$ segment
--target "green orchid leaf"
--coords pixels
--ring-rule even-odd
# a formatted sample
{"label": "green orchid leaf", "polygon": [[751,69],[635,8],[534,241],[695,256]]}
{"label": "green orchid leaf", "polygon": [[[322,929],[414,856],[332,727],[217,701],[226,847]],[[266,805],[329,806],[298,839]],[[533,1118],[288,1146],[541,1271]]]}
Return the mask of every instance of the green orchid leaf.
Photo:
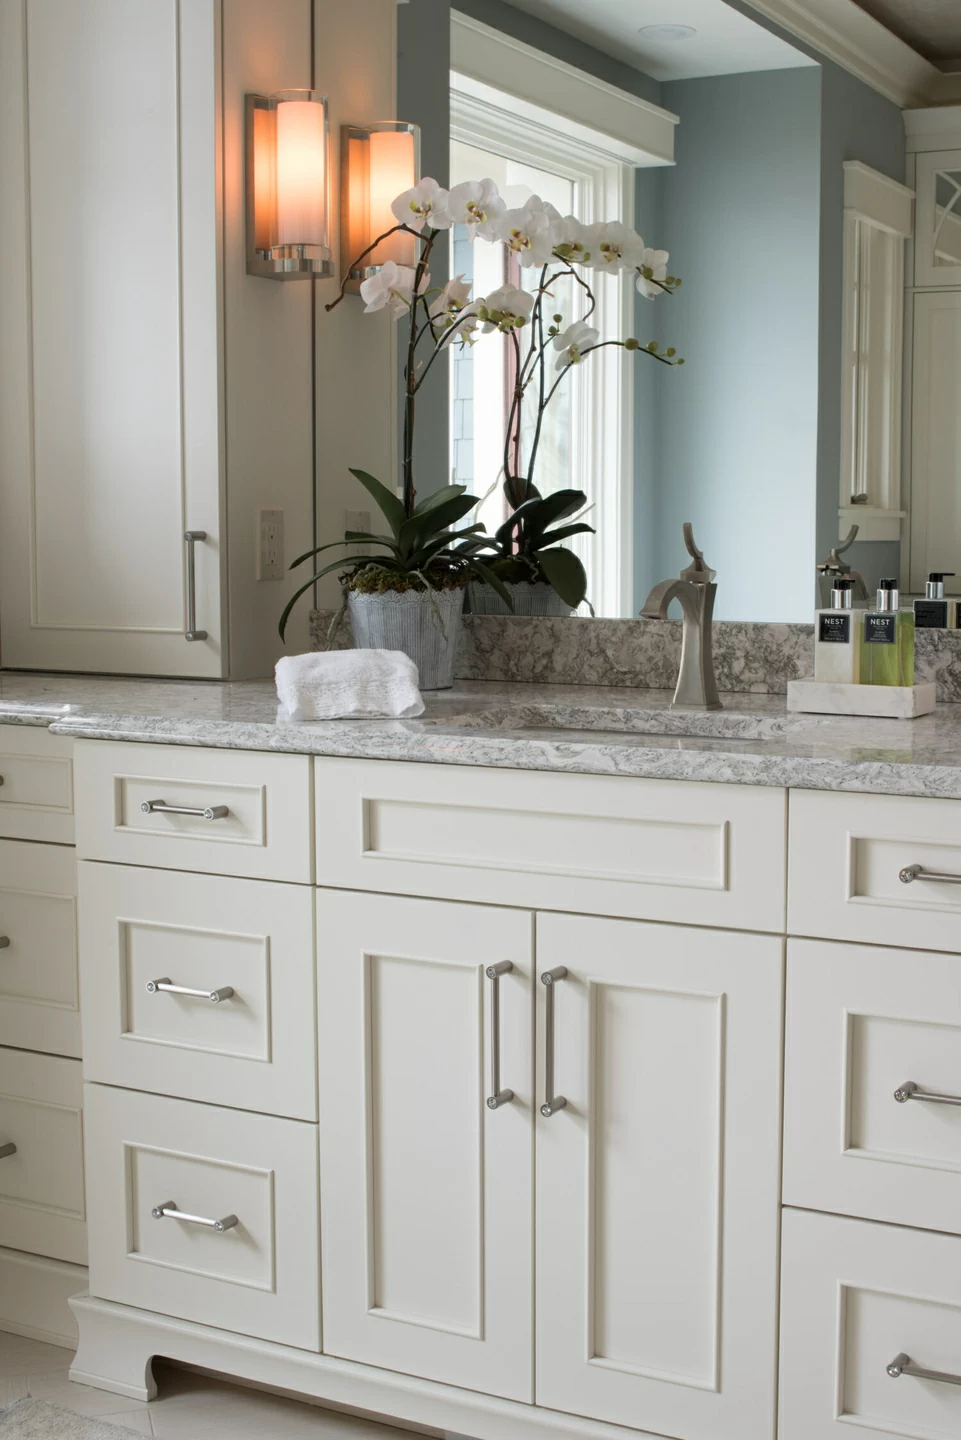
{"label": "green orchid leaf", "polygon": [[416,504],[413,511],[413,516],[422,516],[446,501],[457,497],[465,493],[467,486],[453,484],[444,487],[432,493]]}
{"label": "green orchid leaf", "polygon": [[546,548],[574,535],[584,533],[596,533],[594,527],[582,522],[579,522],[548,531],[539,537],[537,542],[532,548],[536,550],[541,547]]}
{"label": "green orchid leaf", "polygon": [[288,568],[292,570],[307,560],[320,553],[339,546],[343,546],[348,542],[345,540],[339,540],[334,542],[330,542],[307,551],[300,555],[294,560],[293,560]]}
{"label": "green orchid leaf", "polygon": [[482,580],[493,588],[498,595],[507,605],[510,611],[514,612],[514,602],[512,596],[498,576],[486,565],[475,556],[471,560],[471,566]]}
{"label": "green orchid leaf", "polygon": [[582,490],[564,489],[542,498],[536,513],[527,521],[527,529],[531,535],[540,535],[552,524],[561,519],[573,514],[586,504],[587,496]]}
{"label": "green orchid leaf", "polygon": [[458,532],[446,532],[421,548],[407,559],[405,563],[407,568],[416,569],[426,566],[430,560],[442,554],[446,555],[450,550],[453,543],[471,536],[482,530],[481,525]]}
{"label": "green orchid leaf", "polygon": [[565,603],[575,608],[585,599],[587,587],[587,577],[581,561],[570,551],[563,548],[540,550],[537,555],[537,563],[544,576]]}
{"label": "green orchid leaf", "polygon": [[374,500],[390,527],[396,539],[399,535],[400,529],[407,518],[403,503],[394,493],[366,471],[349,467],[351,473],[364,487]]}
{"label": "green orchid leaf", "polygon": [[416,550],[445,531],[473,509],[477,502],[475,496],[462,494],[450,498],[424,515],[415,515],[404,521],[397,539],[402,552],[407,558]]}
{"label": "green orchid leaf", "polygon": [[279,633],[282,641],[285,637],[286,625],[294,605],[298,599],[318,581],[332,571],[343,569],[346,564],[352,567],[367,564],[382,564],[386,556],[374,556],[342,557],[323,567],[295,592],[283,610],[278,626]]}
{"label": "green orchid leaf", "polygon": [[362,531],[349,531],[345,531],[344,543],[370,542],[384,545],[396,551],[396,540],[392,537],[379,535]]}

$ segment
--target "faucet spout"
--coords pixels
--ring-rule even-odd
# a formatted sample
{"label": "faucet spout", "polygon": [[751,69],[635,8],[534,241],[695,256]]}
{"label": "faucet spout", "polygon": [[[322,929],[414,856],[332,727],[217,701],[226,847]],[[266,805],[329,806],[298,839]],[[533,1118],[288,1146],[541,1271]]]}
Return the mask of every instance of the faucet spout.
{"label": "faucet spout", "polygon": [[681,658],[677,683],[672,706],[701,709],[722,709],[717,689],[713,663],[712,638],[713,612],[717,586],[713,583],[698,583],[685,579],[663,581],[654,587],[640,612],[641,616],[652,619],[665,619],[672,600],[677,599],[681,605],[683,620]]}

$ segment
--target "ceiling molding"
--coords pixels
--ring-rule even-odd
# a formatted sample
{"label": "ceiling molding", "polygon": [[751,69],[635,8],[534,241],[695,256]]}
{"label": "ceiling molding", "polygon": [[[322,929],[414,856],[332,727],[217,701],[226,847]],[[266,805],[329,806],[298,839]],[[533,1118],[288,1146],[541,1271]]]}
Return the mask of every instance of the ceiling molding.
{"label": "ceiling molding", "polygon": [[947,103],[956,94],[961,94],[961,76],[946,75],[850,0],[745,0],[751,8],[776,23],[796,38],[806,43],[900,106],[913,107]]}

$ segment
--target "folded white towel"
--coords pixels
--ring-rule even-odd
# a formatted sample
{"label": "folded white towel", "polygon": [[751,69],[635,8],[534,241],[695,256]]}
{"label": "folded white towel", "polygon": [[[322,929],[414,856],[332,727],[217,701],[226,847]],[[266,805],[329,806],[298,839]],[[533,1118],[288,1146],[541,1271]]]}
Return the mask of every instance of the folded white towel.
{"label": "folded white towel", "polygon": [[275,674],[278,697],[293,720],[308,720],[366,716],[375,717],[413,717],[422,714],[425,707],[419,691],[417,666],[401,651],[365,649],[311,653],[282,658],[276,663]]}

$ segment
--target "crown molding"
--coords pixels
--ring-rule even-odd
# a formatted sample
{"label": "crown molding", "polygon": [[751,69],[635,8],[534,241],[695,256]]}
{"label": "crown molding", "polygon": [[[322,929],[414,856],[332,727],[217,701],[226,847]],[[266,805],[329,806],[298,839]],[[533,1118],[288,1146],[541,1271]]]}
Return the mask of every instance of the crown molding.
{"label": "crown molding", "polygon": [[787,32],[838,64],[877,91],[902,107],[920,107],[947,103],[956,95],[961,96],[961,76],[945,74],[893,34],[851,0],[745,0],[751,8],[776,23]]}

